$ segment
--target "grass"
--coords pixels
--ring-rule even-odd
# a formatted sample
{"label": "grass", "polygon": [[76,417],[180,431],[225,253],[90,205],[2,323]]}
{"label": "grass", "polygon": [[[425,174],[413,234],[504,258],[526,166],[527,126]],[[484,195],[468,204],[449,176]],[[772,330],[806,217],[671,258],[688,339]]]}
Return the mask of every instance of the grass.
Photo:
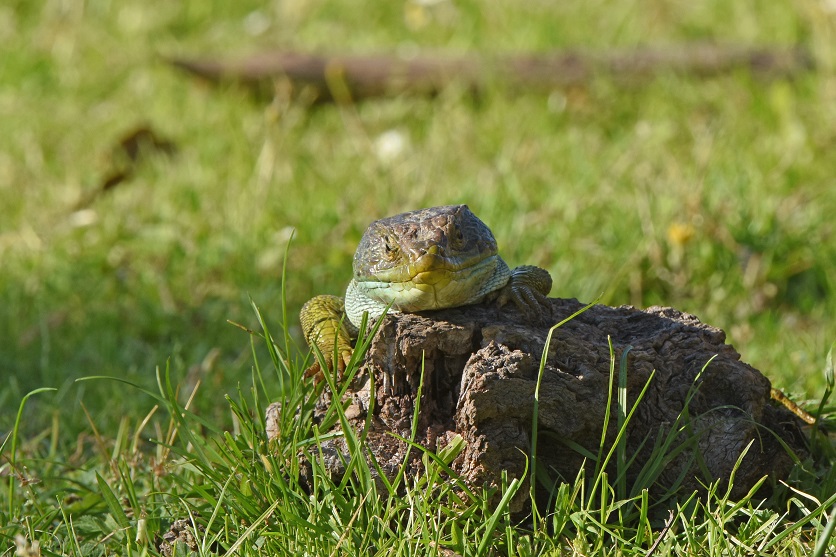
{"label": "grass", "polygon": [[[254,357],[265,362],[269,351],[226,320],[259,329],[249,297],[297,343],[296,311],[309,296],[343,290],[356,241],[370,220],[421,206],[465,202],[492,228],[508,263],[543,265],[556,280],[552,295],[621,304],[675,306],[725,330],[742,356],[796,400],[819,402],[827,385],[821,370],[833,339],[836,189],[833,12],[823,0],[707,2],[686,6],[670,2],[548,5],[468,2],[353,4],[329,0],[265,4],[261,2],[11,1],[0,7],[0,199],[0,433],[4,433],[0,472],[11,488],[0,494],[0,540],[9,544],[17,533],[57,554],[142,553],[146,545],[134,541],[141,519],[150,534],[164,532],[169,521],[199,510],[207,547],[228,547],[252,525],[265,552],[307,546],[313,554],[362,548],[366,534],[393,551],[419,553],[432,541],[463,549],[452,540],[490,539],[494,552],[541,553],[557,546],[587,553],[611,551],[596,545],[602,531],[617,534],[611,552],[636,553],[662,525],[653,522],[622,524],[572,505],[588,477],[554,495],[567,503],[567,535],[550,537],[541,525],[521,528],[470,498],[457,516],[425,486],[389,504],[367,495],[368,485],[320,486],[321,500],[309,499],[264,466],[257,439],[264,402],[279,395],[277,374],[252,374]],[[268,104],[235,87],[206,88],[162,65],[157,54],[237,54],[276,44],[301,49],[360,52],[420,48],[491,53],[581,46],[599,48],[678,43],[686,40],[805,45],[817,54],[818,69],[791,80],[763,82],[743,72],[707,79],[667,74],[626,89],[602,76],[586,86],[542,95],[492,90],[475,100],[453,86],[435,99],[396,98],[339,108]],[[736,524],[741,541],[755,548],[790,530],[768,550],[803,553],[814,546],[835,480],[824,468],[815,472],[818,482],[787,493],[786,517],[760,507],[756,495],[739,506],[718,496],[678,510],[667,551],[689,542],[722,553],[724,527]],[[133,177],[79,212],[73,208],[111,170],[114,146],[126,132],[146,124],[178,146],[176,156],[150,156]],[[378,138],[393,130],[407,140],[405,150],[394,158],[379,155]],[[287,319],[280,319],[280,272],[286,265]],[[170,369],[171,387],[158,388],[154,369]],[[280,494],[292,502],[259,521]],[[77,382],[78,377],[115,376],[138,386],[102,380]],[[46,387],[28,399],[18,422],[17,411],[27,393]],[[193,392],[188,419],[177,417]],[[279,511],[289,530],[275,529]],[[299,536],[292,548],[281,532]],[[805,528],[791,529],[806,514]]]}
{"label": "grass", "polygon": [[[13,534],[21,556],[44,550],[46,555],[153,555],[162,540],[170,541],[172,555],[367,555],[435,555],[443,549],[459,555],[644,555],[653,544],[661,554],[740,555],[765,554],[825,554],[834,518],[826,515],[836,504],[836,495],[818,482],[819,494],[800,490],[808,471],[793,479],[796,486],[766,500],[756,494],[766,477],[741,500],[729,500],[730,485],[725,491],[712,484],[701,498],[682,492],[660,502],[649,498],[652,480],[643,485],[623,486],[625,463],[619,461],[617,479],[610,481],[606,465],[619,446],[607,446],[604,434],[592,477],[580,473],[573,483],[554,484],[548,512],[519,520],[508,509],[521,486],[520,479],[507,479],[497,493],[475,491],[457,479],[448,466],[464,446],[455,441],[437,454],[423,452],[424,475],[375,480],[379,467],[369,457],[362,438],[345,429],[349,456],[344,477],[331,477],[317,458],[324,436],[311,417],[318,390],[302,377],[306,362],[291,357],[286,334],[275,341],[266,328],[261,335],[270,349],[270,366],[263,366],[254,350],[252,387],[227,401],[238,426],[226,432],[181,404],[168,370],[157,372],[157,392],[116,379],[137,393],[142,392],[169,416],[151,428],[147,421],[122,420],[114,439],[100,439],[82,467],[48,458],[28,458],[46,474],[36,482],[20,464],[14,467],[25,479],[18,494],[13,491],[19,478],[9,477],[8,510],[0,510],[8,525],[2,535],[11,544]],[[271,400],[281,400],[281,437],[268,445],[265,434],[264,407]],[[178,542],[166,537],[176,518],[192,534],[189,542]],[[659,467],[673,449],[667,445],[653,455],[646,467]],[[633,409],[622,408],[619,430],[626,431]],[[145,445],[146,429],[155,429],[151,443]],[[345,420],[340,406],[333,406],[337,420]],[[628,372],[622,360],[620,376]]]}

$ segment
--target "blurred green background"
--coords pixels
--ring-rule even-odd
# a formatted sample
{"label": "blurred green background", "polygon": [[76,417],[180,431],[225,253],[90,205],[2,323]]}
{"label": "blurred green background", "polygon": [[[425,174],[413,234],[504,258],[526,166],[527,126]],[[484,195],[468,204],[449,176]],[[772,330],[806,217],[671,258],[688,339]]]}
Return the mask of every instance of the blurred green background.
{"label": "blurred green background", "polygon": [[[173,375],[186,392],[201,380],[195,406],[213,419],[229,420],[224,395],[250,382],[250,338],[227,319],[256,328],[250,296],[277,330],[280,325],[280,274],[286,263],[289,328],[298,337],[297,309],[313,294],[343,292],[357,241],[369,221],[410,209],[464,202],[493,229],[508,264],[537,264],[552,272],[555,296],[620,305],[673,305],[725,330],[743,358],[799,399],[821,396],[824,356],[835,335],[836,230],[836,82],[834,67],[836,7],[831,0],[541,2],[287,0],[274,2],[49,0],[6,2],[0,8],[0,407],[0,432],[8,430],[22,395],[37,387],[57,387],[28,408],[25,425],[33,433],[57,416],[69,437],[86,427],[82,403],[100,427],[112,427],[119,415],[144,414],[152,402],[116,382],[73,382],[86,375],[117,375],[153,389],[155,368],[170,359]],[[815,55],[817,68],[792,79],[762,80],[742,70],[715,77],[665,74],[627,86],[602,74],[584,86],[541,92],[511,92],[499,85],[476,98],[454,85],[434,98],[401,96],[338,107],[272,102],[233,85],[210,87],[166,66],[160,55],[235,57],[273,47],[328,53],[419,52],[503,54],[566,49],[678,48],[687,41],[776,46],[803,45]],[[139,164],[135,177],[80,207],[112,169],[119,138],[143,125],[176,144],[176,155],[157,154]]]}

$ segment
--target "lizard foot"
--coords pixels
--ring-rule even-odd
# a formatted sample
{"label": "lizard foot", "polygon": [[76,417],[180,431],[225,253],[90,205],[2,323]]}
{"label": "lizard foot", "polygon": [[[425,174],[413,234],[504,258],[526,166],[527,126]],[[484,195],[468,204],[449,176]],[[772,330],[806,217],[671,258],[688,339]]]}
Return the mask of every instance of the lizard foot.
{"label": "lizard foot", "polygon": [[545,270],[535,266],[527,265],[514,268],[507,285],[501,290],[497,301],[501,308],[509,302],[513,302],[520,312],[524,315],[527,320],[535,322],[546,322],[550,314],[547,296],[552,286],[552,280],[550,274]]}
{"label": "lizard foot", "polygon": [[[317,384],[324,379],[324,371],[319,361],[316,361],[303,371],[303,376],[307,378],[314,377],[314,383]],[[351,351],[347,352],[343,352],[337,362],[337,379],[342,379],[343,375],[351,357]],[[333,361],[326,370],[330,372],[333,368]]]}

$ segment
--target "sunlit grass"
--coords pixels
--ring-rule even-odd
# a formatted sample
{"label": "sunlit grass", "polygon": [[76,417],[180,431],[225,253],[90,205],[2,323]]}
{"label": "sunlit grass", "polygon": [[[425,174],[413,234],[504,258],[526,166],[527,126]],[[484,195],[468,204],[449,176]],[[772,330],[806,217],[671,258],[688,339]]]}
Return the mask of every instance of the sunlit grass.
{"label": "sunlit grass", "polygon": [[[436,555],[443,549],[459,555],[644,555],[652,545],[662,554],[741,555],[782,552],[812,554],[817,546],[828,549],[828,512],[836,503],[836,496],[814,478],[770,498],[759,494],[766,477],[739,500],[729,499],[735,480],[708,485],[702,494],[680,492],[672,485],[664,497],[650,496],[656,477],[642,473],[634,486],[625,482],[627,467],[635,465],[657,470],[682,447],[660,442],[645,464],[618,458],[618,436],[610,447],[603,438],[595,466],[579,473],[574,482],[542,486],[552,490],[548,505],[532,516],[516,516],[509,511],[512,499],[520,496],[521,478],[507,478],[494,490],[478,490],[460,481],[449,465],[465,446],[456,438],[436,455],[414,444],[411,456],[422,460],[424,473],[383,476],[362,435],[347,427],[342,405],[333,405],[321,422],[312,421],[312,409],[321,388],[302,376],[305,362],[291,355],[285,324],[275,340],[266,327],[253,337],[253,348],[266,342],[270,356],[266,366],[253,350],[253,372],[246,388],[241,388],[226,404],[237,425],[227,432],[192,411],[177,392],[168,370],[158,370],[156,391],[118,381],[154,408],[144,420],[122,419],[114,438],[103,438],[91,423],[95,440],[81,467],[29,451],[25,458],[14,459],[17,431],[12,438],[12,474],[2,496],[0,538],[31,551],[33,544],[57,555],[156,555],[158,546],[185,555],[385,554],[390,555]],[[335,474],[322,461],[323,442],[332,436],[325,422],[340,422],[346,449],[344,475]],[[279,400],[281,434],[269,443],[265,433],[265,405]],[[618,430],[628,431],[632,412],[614,382],[610,404],[621,407]],[[622,360],[618,373],[613,359],[613,376],[630,373]],[[542,482],[548,476],[532,472],[532,482]],[[686,427],[673,424],[671,440]],[[149,421],[154,412],[168,419]],[[357,370],[353,361],[346,372],[349,376]],[[87,378],[92,381],[112,383],[108,378]],[[268,324],[256,309],[259,323]],[[341,388],[329,380],[330,389]]]}
{"label": "sunlit grass", "polygon": [[[555,278],[554,296],[621,304],[675,306],[725,330],[745,361],[764,372],[777,386],[813,410],[827,388],[822,363],[836,335],[834,294],[836,187],[833,12],[820,0],[642,4],[410,2],[360,5],[328,0],[280,2],[13,2],[0,6],[0,345],[1,518],[3,543],[15,532],[58,553],[85,555],[96,548],[139,554],[153,543],[138,534],[164,532],[174,518],[188,518],[207,526],[204,547],[230,547],[249,525],[273,524],[261,516],[274,502],[265,495],[250,502],[246,477],[266,482],[269,497],[284,493],[309,522],[322,508],[260,467],[259,430],[263,407],[281,394],[278,376],[254,374],[247,334],[226,321],[259,329],[249,298],[274,317],[281,303],[279,275],[288,268],[281,344],[300,343],[295,311],[314,294],[343,292],[357,241],[369,221],[410,209],[447,203],[466,203],[492,228],[508,263],[543,265]],[[626,88],[602,75],[587,86],[544,94],[491,90],[476,98],[454,86],[432,99],[401,97],[339,107],[273,103],[234,86],[207,88],[166,66],[159,55],[237,55],[267,47],[358,52],[428,49],[457,52],[540,51],[560,47],[629,48],[638,45],[675,45],[687,40],[755,44],[803,44],[816,52],[818,69],[790,80],[762,81],[742,72],[711,78],[666,74]],[[572,504],[578,482],[554,492],[566,502],[567,536],[547,541],[543,529],[518,530],[494,510],[481,508],[463,522],[425,501],[419,509],[437,514],[408,525],[396,543],[379,517],[420,519],[398,506],[388,509],[354,485],[355,493],[329,491],[332,503],[344,506],[324,529],[297,528],[298,542],[335,550],[334,527],[368,521],[366,532],[408,551],[427,547],[426,529],[438,526],[442,542],[461,548],[492,516],[502,552],[541,554],[562,547],[586,552],[596,544]],[[125,134],[145,124],[177,146],[176,155],[151,154],[140,162],[133,178],[76,210],[114,166],[114,147]],[[764,546],[790,523],[748,502],[731,512],[732,522],[759,525],[742,535]],[[792,514],[811,513],[810,527],[774,542],[769,551],[812,547],[824,507],[801,494],[790,497]],[[716,546],[719,495],[675,515],[692,525],[693,543]],[[821,464],[805,493],[836,488],[833,469]],[[625,536],[644,548],[661,524],[637,522]],[[176,416],[190,398],[189,409],[202,423],[190,445],[180,437],[197,423]],[[137,386],[107,381],[75,382],[80,376],[115,375]],[[156,385],[156,368],[170,369],[171,387]],[[400,150],[381,152],[381,138],[399,137]],[[243,509],[209,518],[229,500]],[[209,454],[199,467],[190,461],[197,446]],[[341,542],[340,549],[365,547],[362,537]],[[671,549],[687,542],[680,530],[670,538]],[[256,341],[255,356],[263,361],[270,352]],[[95,474],[112,489],[108,498]]]}

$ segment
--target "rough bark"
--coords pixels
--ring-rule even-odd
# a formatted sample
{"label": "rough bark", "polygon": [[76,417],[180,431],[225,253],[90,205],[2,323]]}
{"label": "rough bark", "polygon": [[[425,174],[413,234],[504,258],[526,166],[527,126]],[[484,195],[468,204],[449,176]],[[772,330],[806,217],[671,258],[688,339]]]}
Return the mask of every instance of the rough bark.
{"label": "rough bark", "polygon": [[[597,304],[554,331],[540,385],[538,466],[554,480],[572,481],[583,466],[594,467],[570,444],[575,443],[597,455],[607,413],[611,363],[615,357],[614,387],[605,447],[609,448],[617,437],[617,395],[619,360],[626,354],[627,412],[646,388],[627,429],[626,454],[635,458],[627,473],[630,486],[650,459],[654,445],[671,434],[675,440],[668,452],[672,454],[654,482],[650,493],[660,497],[679,483],[686,494],[718,480],[724,483],[735,470],[733,496],[743,495],[765,474],[776,480],[786,477],[794,462],[779,440],[803,455],[805,445],[796,417],[770,400],[770,380],[743,361],[719,329],[703,324],[695,316],[656,306],[643,311],[626,306],[615,308]],[[583,307],[577,300],[550,299],[547,316],[543,323],[529,323],[512,307],[474,306],[441,311],[387,316],[365,357],[363,370],[375,376],[375,409],[367,439],[385,473],[393,472],[403,460],[406,447],[386,432],[409,437],[422,369],[423,379],[416,441],[430,448],[440,448],[457,432],[468,444],[452,466],[471,486],[498,485],[503,469],[512,477],[522,478],[530,450],[534,395],[541,357],[550,326]],[[369,395],[367,386],[351,391],[353,423],[358,430],[365,426]],[[516,500],[514,511],[524,510],[525,497]],[[674,451],[685,442],[684,450],[675,455]],[[413,471],[420,474],[418,461]]]}
{"label": "rough bark", "polygon": [[588,83],[595,75],[607,75],[623,82],[641,82],[664,72],[678,72],[706,76],[742,69],[767,77],[788,76],[810,68],[813,64],[810,54],[801,48],[760,47],[702,44],[682,44],[669,47],[605,51],[571,50],[532,54],[518,54],[492,57],[425,55],[406,57],[388,54],[364,55],[322,55],[289,51],[262,52],[237,60],[210,58],[170,58],[169,63],[190,73],[211,81],[232,81],[270,91],[280,82],[280,91],[290,90],[314,101],[345,101],[406,93],[422,95],[434,94],[453,82],[477,92],[493,82],[519,89],[545,90]]}

